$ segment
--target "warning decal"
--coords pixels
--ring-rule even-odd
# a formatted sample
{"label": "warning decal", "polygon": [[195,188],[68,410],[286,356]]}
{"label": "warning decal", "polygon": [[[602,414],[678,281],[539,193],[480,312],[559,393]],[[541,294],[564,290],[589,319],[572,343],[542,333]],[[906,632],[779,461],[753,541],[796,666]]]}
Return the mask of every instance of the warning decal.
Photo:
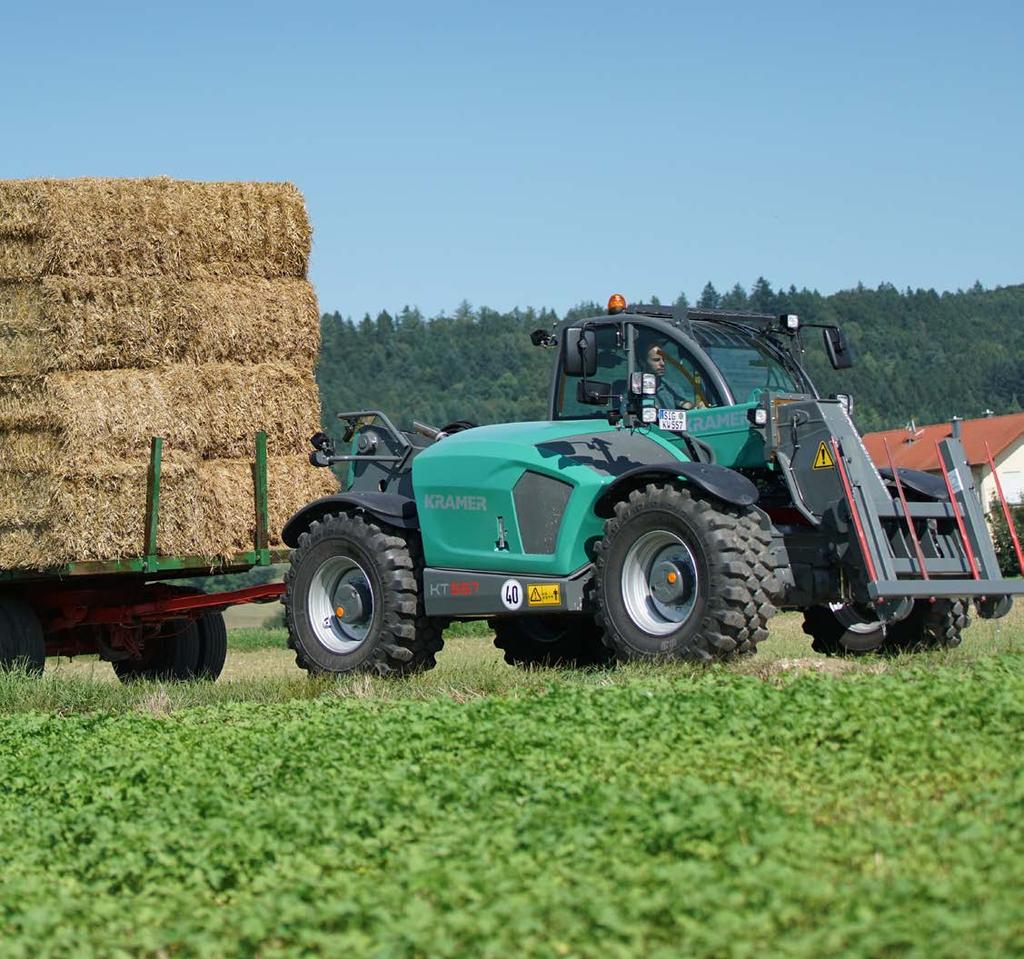
{"label": "warning decal", "polygon": [[561,606],[560,588],[558,584],[528,584],[527,589],[527,601],[530,606]]}
{"label": "warning decal", "polygon": [[835,463],[833,455],[823,440],[819,445],[817,452],[814,459],[812,468],[816,470],[825,469],[835,469]]}

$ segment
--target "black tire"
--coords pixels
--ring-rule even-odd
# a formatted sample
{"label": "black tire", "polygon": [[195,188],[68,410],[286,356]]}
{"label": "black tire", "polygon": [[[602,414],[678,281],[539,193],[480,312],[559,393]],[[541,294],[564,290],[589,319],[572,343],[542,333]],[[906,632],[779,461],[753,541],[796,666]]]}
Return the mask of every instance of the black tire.
{"label": "black tire", "polygon": [[[290,646],[296,653],[296,665],[312,674],[362,671],[390,675],[401,675],[431,669],[443,644],[440,622],[425,617],[420,589],[422,560],[417,537],[352,514],[328,515],[300,535],[298,548],[292,552],[283,595]],[[339,568],[352,563],[362,576],[357,593],[365,598],[357,600],[365,621],[352,625],[333,615],[335,585],[326,587],[332,566]],[[311,621],[311,604],[332,610],[316,625]]]}
{"label": "black tire", "polygon": [[851,604],[835,611],[827,605],[815,605],[804,610],[803,632],[812,638],[812,649],[819,654],[829,656],[857,656],[875,653],[882,649],[887,640],[887,628],[880,622],[872,623],[869,611],[861,611]]}
{"label": "black tire", "polygon": [[[615,505],[613,516],[605,523],[604,538],[597,544],[594,597],[604,642],[620,661],[643,659],[681,659],[708,661],[756,651],[757,644],[767,637],[767,621],[777,612],[772,600],[784,590],[775,572],[770,521],[761,510],[699,498],[687,488],[650,484]],[[647,593],[641,588],[630,606],[623,592],[623,568],[629,562],[642,572],[644,564],[631,558],[647,537],[658,536],[677,538],[688,549],[691,572],[681,577],[679,589],[687,589],[689,611],[676,627],[671,616],[647,629],[641,621],[644,608],[652,621],[659,615],[653,606],[654,559],[646,573]]]}
{"label": "black tire", "polygon": [[168,620],[162,624],[157,635],[143,641],[142,657],[114,661],[112,665],[115,673],[122,682],[131,682],[143,680],[168,681],[187,681],[197,679],[201,640],[198,623],[191,620]]}
{"label": "black tire", "polygon": [[501,617],[490,621],[489,625],[495,632],[494,645],[503,652],[506,664],[524,668],[549,667],[578,668],[593,668],[607,665],[613,661],[615,654],[602,642],[602,632],[592,617],[577,615],[545,616],[541,614],[517,617]]}
{"label": "black tire", "polygon": [[225,664],[227,652],[227,630],[223,612],[217,611],[207,611],[197,621],[199,636],[199,653],[196,666],[196,678],[213,682],[220,676]]}
{"label": "black tire", "polygon": [[915,600],[913,609],[907,618],[890,628],[886,646],[891,652],[912,653],[941,649],[954,648],[962,643],[962,631],[970,624],[967,605],[959,599],[937,599],[934,603],[927,600]]}
{"label": "black tire", "polygon": [[45,663],[45,642],[41,622],[32,607],[23,601],[9,597],[0,597],[0,670],[24,669],[30,675],[42,675]]}
{"label": "black tire", "polygon": [[970,624],[966,605],[960,600],[938,599],[933,603],[926,600],[915,600],[909,614],[903,619],[885,626],[878,622],[875,630],[864,629],[858,632],[849,630],[849,616],[845,624],[829,606],[815,606],[805,610],[803,631],[813,638],[812,648],[820,654],[832,656],[856,656],[874,653],[885,655],[919,652],[958,646],[962,641],[962,632]]}

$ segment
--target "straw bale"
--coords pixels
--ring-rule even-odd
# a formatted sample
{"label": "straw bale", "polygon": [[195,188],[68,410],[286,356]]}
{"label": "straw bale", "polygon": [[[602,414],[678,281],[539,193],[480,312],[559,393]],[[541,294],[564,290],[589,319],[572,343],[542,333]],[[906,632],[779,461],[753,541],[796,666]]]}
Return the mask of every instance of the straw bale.
{"label": "straw bale", "polygon": [[[75,561],[106,561],[141,555],[143,550],[148,463],[124,462],[83,469],[71,477],[46,474],[0,474],[0,568],[44,568]],[[158,552],[164,555],[187,555],[220,558],[253,549],[255,533],[255,493],[252,462],[248,460],[221,460],[196,463],[165,464],[162,471],[158,539]],[[337,482],[329,471],[312,468],[304,456],[272,457],[268,462],[268,489],[271,547],[280,545],[280,531],[287,519],[306,502],[337,490]],[[25,511],[25,503],[38,504],[31,514]]]}
{"label": "straw bale", "polygon": [[319,399],[315,382],[307,371],[283,363],[267,363],[249,366],[223,364],[181,365],[149,370],[122,370],[76,373],[56,373],[40,378],[0,379],[0,471],[36,470],[40,461],[56,460],[73,469],[77,463],[147,458],[152,436],[163,437],[166,449],[203,458],[251,455],[257,430],[265,430],[271,456],[307,451],[309,437],[319,426]]}
{"label": "straw bale", "polygon": [[[198,470],[208,498],[206,515],[213,521],[205,536],[210,540],[217,536],[222,553],[229,555],[251,548],[255,536],[254,483],[252,464],[247,460],[224,460],[204,461]],[[311,467],[306,456],[272,457],[268,461],[268,494],[270,546],[281,545],[280,532],[289,517],[311,500],[337,492],[339,483],[329,470]]]}
{"label": "straw bale", "polygon": [[293,278],[214,281],[184,281],[173,279],[47,278],[40,281],[0,284],[0,376],[32,376],[49,372],[151,367],[179,363],[227,363],[250,364],[280,357],[310,373],[314,369],[319,349],[319,319],[315,294],[308,281]]}
{"label": "straw bale", "polygon": [[264,276],[305,277],[310,249],[311,231],[302,196],[293,185],[285,183],[209,183],[158,178],[141,179],[86,179],[0,181],[0,279],[30,279],[46,275],[89,275],[128,278],[160,276],[194,279]]}
{"label": "straw bale", "polygon": [[[44,568],[73,561],[111,560],[143,553],[148,462],[132,462],[82,468],[70,477],[50,474],[0,474],[0,567]],[[159,544],[162,553],[192,554],[202,545],[191,519],[202,507],[202,489],[197,468],[169,463],[162,469]],[[45,518],[37,513],[19,518],[20,503],[37,503],[44,492],[48,498]]]}

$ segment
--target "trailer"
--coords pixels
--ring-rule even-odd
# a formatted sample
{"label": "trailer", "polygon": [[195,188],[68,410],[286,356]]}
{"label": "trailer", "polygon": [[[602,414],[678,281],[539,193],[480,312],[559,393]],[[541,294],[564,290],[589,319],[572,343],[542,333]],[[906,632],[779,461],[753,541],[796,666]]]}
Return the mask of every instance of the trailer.
{"label": "trailer", "polygon": [[163,439],[152,438],[145,490],[139,492],[145,511],[144,537],[137,554],[106,562],[72,562],[50,569],[0,569],[0,669],[19,667],[39,675],[48,656],[98,655],[111,663],[119,679],[216,680],[223,668],[228,644],[223,612],[233,605],[279,601],[284,584],[271,583],[227,591],[208,592],[178,581],[238,573],[287,561],[289,549],[270,547],[267,447],[267,434],[255,433],[254,482],[254,535],[251,549],[225,557],[166,555],[160,552],[158,539]]}

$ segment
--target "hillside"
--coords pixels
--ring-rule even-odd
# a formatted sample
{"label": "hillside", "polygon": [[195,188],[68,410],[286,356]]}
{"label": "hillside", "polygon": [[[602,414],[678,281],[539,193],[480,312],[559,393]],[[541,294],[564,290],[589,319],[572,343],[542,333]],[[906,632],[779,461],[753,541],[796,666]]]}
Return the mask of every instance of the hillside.
{"label": "hillside", "polygon": [[[761,277],[748,292],[738,285],[721,295],[708,283],[698,301],[701,306],[799,313],[805,322],[837,323],[847,331],[857,352],[855,368],[836,374],[828,365],[816,330],[805,336],[806,364],[823,395],[840,390],[855,395],[857,423],[863,431],[899,426],[913,419],[920,423],[981,415],[986,408],[998,413],[1020,410],[1024,394],[1024,285],[938,294],[933,290],[903,291],[887,284],[873,290],[861,286],[827,296],[805,289],[776,290]],[[543,417],[553,353],[532,347],[527,334],[564,318],[552,311],[528,309],[501,313],[485,307],[474,309],[464,303],[453,314],[428,319],[409,307],[394,315],[384,312],[355,324],[337,313],[323,315],[319,377],[325,420],[332,422],[335,411],[375,406],[407,425],[413,417],[435,425],[466,417],[480,423]],[[570,310],[570,315],[591,315],[602,310],[591,302]]]}

